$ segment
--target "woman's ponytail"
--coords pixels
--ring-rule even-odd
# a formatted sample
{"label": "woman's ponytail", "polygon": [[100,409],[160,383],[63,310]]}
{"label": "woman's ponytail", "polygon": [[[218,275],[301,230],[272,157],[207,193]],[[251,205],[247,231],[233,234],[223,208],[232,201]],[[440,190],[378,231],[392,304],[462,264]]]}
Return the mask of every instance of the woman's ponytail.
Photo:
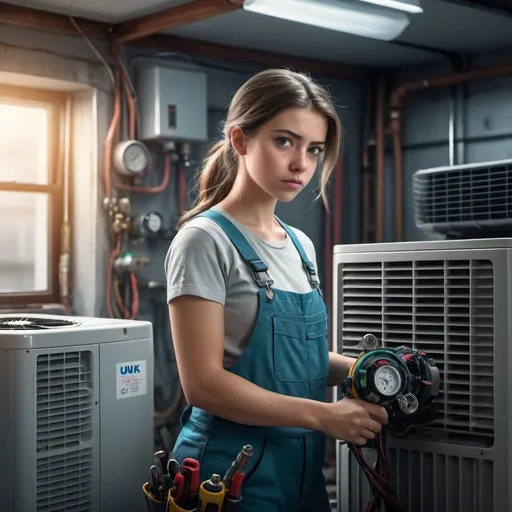
{"label": "woman's ponytail", "polygon": [[199,184],[199,192],[196,204],[191,210],[183,214],[179,221],[178,226],[180,226],[195,216],[209,209],[223,200],[231,190],[235,181],[238,166],[236,153],[231,146],[229,140],[220,140],[213,144],[206,156],[200,171]]}

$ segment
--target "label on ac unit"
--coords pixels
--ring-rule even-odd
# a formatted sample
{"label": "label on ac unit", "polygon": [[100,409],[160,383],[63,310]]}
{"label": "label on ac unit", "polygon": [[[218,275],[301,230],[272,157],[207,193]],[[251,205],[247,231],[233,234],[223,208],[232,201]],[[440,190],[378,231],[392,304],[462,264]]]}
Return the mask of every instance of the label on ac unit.
{"label": "label on ac unit", "polygon": [[122,399],[147,394],[147,389],[146,360],[121,363],[116,364],[116,379],[117,383],[116,387],[117,399]]}

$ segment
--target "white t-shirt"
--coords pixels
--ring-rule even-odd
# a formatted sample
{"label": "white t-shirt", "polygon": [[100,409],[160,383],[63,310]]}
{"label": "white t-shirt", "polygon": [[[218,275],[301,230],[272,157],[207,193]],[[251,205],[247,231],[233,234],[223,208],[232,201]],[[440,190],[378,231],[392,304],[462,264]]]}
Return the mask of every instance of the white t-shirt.
{"label": "white t-shirt", "polygon": [[[258,287],[250,270],[229,238],[216,222],[206,217],[195,217],[183,226],[172,241],[165,260],[165,268],[167,280],[167,302],[179,296],[192,295],[223,304],[225,309],[225,330],[224,365],[227,369],[240,357],[252,334],[258,311]],[[245,237],[261,260],[267,265],[269,275],[274,282],[273,288],[300,293],[309,293],[312,288],[298,252],[292,240],[287,236],[285,240],[268,242],[260,238],[249,229],[238,222],[217,206],[211,209],[220,213],[230,220]],[[300,230],[292,228],[311,262],[317,267],[315,249],[311,240]]]}

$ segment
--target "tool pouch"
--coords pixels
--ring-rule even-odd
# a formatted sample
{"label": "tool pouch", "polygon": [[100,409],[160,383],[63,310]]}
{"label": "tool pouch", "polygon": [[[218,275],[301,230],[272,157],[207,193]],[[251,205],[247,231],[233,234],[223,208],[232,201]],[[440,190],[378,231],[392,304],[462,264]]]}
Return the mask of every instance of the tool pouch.
{"label": "tool pouch", "polygon": [[147,512],[166,512],[166,503],[159,501],[152,496],[148,490],[149,486],[148,481],[143,485],[142,490],[144,494],[147,506]]}
{"label": "tool pouch", "polygon": [[169,489],[167,504],[167,512],[196,512],[198,508],[188,509],[184,509],[177,505],[174,500],[173,495],[175,489],[173,487],[170,491]]}

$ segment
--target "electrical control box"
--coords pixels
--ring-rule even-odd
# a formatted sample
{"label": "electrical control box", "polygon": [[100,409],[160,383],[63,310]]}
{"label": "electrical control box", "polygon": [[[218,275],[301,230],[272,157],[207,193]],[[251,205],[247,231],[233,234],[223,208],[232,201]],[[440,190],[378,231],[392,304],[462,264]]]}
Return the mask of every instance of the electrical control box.
{"label": "electrical control box", "polygon": [[207,141],[207,78],[205,74],[197,71],[188,71],[156,66],[140,69],[138,77],[138,98],[140,121],[139,139],[143,140],[172,141]]}

